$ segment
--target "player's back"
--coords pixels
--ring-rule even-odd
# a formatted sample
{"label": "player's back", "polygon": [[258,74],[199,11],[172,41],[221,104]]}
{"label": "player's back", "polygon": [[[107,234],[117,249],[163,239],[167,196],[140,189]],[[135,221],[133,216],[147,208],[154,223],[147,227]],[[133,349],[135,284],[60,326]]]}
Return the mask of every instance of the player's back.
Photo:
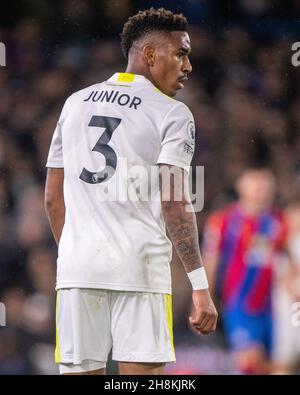
{"label": "player's back", "polygon": [[[162,151],[162,142],[169,146],[165,134],[183,119],[187,120],[190,114],[184,105],[162,94],[145,77],[136,75],[117,73],[107,81],[92,86],[75,93],[66,102],[56,130],[58,148],[61,142],[64,172],[64,194],[66,209],[65,223],[59,247],[57,287],[77,286],[82,287],[118,289],[157,292],[170,292],[169,262],[171,257],[171,244],[166,236],[161,214],[160,195],[158,185],[157,162],[187,165],[184,156],[188,155],[182,148],[178,147],[178,156],[173,163],[167,150]],[[55,162],[55,136],[50,154],[47,167]]]}

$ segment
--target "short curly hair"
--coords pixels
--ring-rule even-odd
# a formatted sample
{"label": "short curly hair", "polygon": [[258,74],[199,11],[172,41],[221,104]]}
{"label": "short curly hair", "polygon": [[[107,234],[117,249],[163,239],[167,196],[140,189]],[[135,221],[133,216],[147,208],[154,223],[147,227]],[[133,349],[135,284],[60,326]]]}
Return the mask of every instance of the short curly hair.
{"label": "short curly hair", "polygon": [[139,39],[148,33],[154,31],[162,31],[166,32],[179,31],[187,31],[188,23],[186,18],[181,14],[175,14],[172,12],[163,8],[156,9],[152,7],[148,10],[140,11],[128,19],[123,28],[121,35],[121,48],[127,60],[129,51],[135,41]]}

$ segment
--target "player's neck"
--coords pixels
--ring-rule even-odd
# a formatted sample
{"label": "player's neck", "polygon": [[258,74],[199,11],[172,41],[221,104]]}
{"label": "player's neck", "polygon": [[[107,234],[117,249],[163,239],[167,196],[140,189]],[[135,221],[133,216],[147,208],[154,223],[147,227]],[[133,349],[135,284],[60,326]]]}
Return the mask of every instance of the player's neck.
{"label": "player's neck", "polygon": [[150,81],[156,86],[155,82],[153,80],[151,75],[149,71],[146,67],[142,66],[139,65],[132,62],[129,62],[126,69],[126,73],[141,75],[148,79]]}
{"label": "player's neck", "polygon": [[239,202],[239,206],[243,212],[247,215],[252,216],[257,216],[261,214],[267,210],[269,206],[265,205],[259,205],[256,203],[251,202],[246,200],[240,200]]}

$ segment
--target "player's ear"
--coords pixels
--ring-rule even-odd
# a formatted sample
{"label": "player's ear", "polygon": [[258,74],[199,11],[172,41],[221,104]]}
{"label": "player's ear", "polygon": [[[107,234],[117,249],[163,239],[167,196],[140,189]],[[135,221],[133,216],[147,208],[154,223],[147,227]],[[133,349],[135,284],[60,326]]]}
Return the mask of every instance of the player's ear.
{"label": "player's ear", "polygon": [[145,60],[149,67],[153,67],[155,59],[155,51],[153,47],[150,45],[148,44],[143,47],[143,55]]}

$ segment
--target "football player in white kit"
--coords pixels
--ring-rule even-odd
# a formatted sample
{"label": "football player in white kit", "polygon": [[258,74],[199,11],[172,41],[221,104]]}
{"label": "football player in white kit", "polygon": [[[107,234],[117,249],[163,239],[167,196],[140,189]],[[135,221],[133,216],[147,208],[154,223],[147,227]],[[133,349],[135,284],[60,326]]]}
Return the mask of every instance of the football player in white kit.
{"label": "football player in white kit", "polygon": [[[166,362],[175,361],[172,328],[172,310],[170,266],[172,245],[166,234],[166,229],[191,282],[194,310],[189,322],[198,333],[208,333],[216,329],[217,312],[211,299],[198,245],[198,236],[194,210],[186,194],[179,202],[174,198],[177,186],[173,178],[169,199],[161,196],[163,176],[152,172],[166,166],[176,174],[183,175],[188,171],[194,151],[194,122],[192,114],[184,104],[173,99],[177,90],[182,88],[192,69],[189,59],[191,49],[186,18],[166,10],[150,8],[131,17],[124,26],[122,34],[122,49],[128,60],[126,73],[116,73],[108,80],[76,92],[67,99],[55,129],[46,166],[48,166],[45,195],[45,205],[51,228],[58,246],[57,275],[56,341],[55,360],[59,365],[61,374],[104,374],[108,355],[112,348],[112,358],[119,362],[119,374],[162,374]],[[146,175],[154,174],[151,183],[152,191],[150,200],[138,197],[137,188],[126,199],[120,191],[125,186],[133,187],[134,181],[132,175],[127,178],[123,176],[125,160],[130,168],[145,169],[144,184],[150,183]],[[117,189],[119,195],[112,196]]]}

